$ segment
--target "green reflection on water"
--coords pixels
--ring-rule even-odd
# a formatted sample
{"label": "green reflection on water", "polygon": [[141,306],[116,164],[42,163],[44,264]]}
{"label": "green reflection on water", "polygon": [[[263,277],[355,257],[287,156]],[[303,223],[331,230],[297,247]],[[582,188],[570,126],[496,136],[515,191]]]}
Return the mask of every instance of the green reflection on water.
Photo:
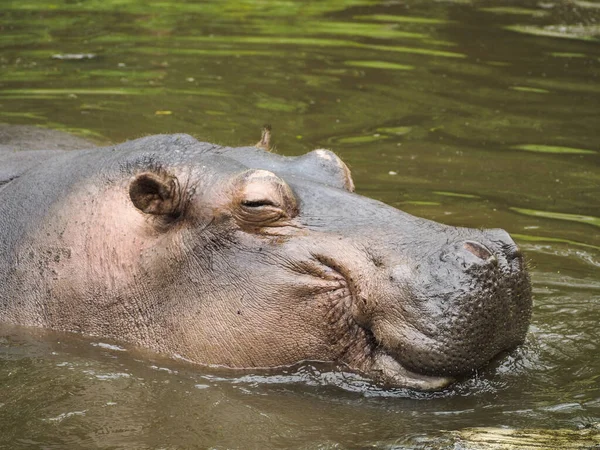
{"label": "green reflection on water", "polygon": [[40,97],[46,98],[59,97],[71,95],[120,96],[160,95],[182,94],[186,95],[203,96],[226,97],[231,94],[211,90],[195,89],[172,89],[155,87],[149,88],[95,88],[91,89],[71,88],[37,89],[6,89],[0,91],[0,96],[5,97],[17,98]]}
{"label": "green reflection on water", "polygon": [[541,27],[530,25],[513,25],[505,27],[505,28],[510,31],[537,36],[552,37],[590,41],[600,41],[597,36],[600,35],[600,25],[585,25],[563,26],[553,26]]}
{"label": "green reflection on water", "polygon": [[[241,56],[266,56],[281,55],[283,53],[271,50],[270,51],[252,50],[230,49],[207,49],[185,48],[159,47],[137,47],[136,52],[141,54],[156,55],[171,55],[194,56],[213,56],[217,57],[230,56],[234,57]],[[127,53],[129,51],[124,49],[123,53]]]}
{"label": "green reflection on water", "polygon": [[439,57],[456,58],[466,58],[466,55],[461,53],[432,49],[422,48],[418,48],[399,46],[394,46],[370,45],[365,44],[357,46],[360,48],[392,52],[407,53],[422,55]]}
{"label": "green reflection on water", "polygon": [[503,7],[499,6],[500,7],[490,7],[480,8],[481,12],[482,11],[498,14],[505,14],[518,15],[531,16],[538,17],[543,16],[548,14],[548,12],[543,10],[533,9],[518,7],[513,7],[507,6]]}
{"label": "green reflection on water", "polygon": [[10,9],[16,11],[21,10],[40,11],[38,10],[90,12],[126,12],[132,14],[154,14],[185,13],[208,14],[214,16],[243,18],[254,15],[261,16],[267,14],[272,17],[292,17],[297,14],[304,16],[316,16],[354,6],[374,4],[378,2],[371,0],[332,0],[306,3],[282,0],[272,0],[268,2],[257,2],[253,0],[222,0],[218,2],[209,2],[195,3],[182,1],[178,2],[134,0],[89,0],[85,2],[67,2],[58,4],[54,1],[40,0],[24,0],[10,4]]}
{"label": "green reflection on water", "polygon": [[392,63],[384,61],[345,61],[345,64],[354,67],[359,67],[380,69],[393,70],[414,70],[414,66]]}
{"label": "green reflection on water", "polygon": [[375,24],[351,22],[315,21],[309,22],[302,22],[291,28],[286,24],[267,24],[260,26],[264,31],[273,34],[325,34],[358,37],[356,36],[382,39],[422,39],[427,37],[428,35],[424,33],[403,31],[395,29],[379,24]]}
{"label": "green reflection on water", "polygon": [[554,212],[534,210],[530,209],[511,207],[510,209],[521,214],[527,215],[529,216],[547,218],[560,220],[571,221],[592,225],[600,228],[600,218],[589,216]]}
{"label": "green reflection on water", "polygon": [[589,8],[600,9],[600,3],[596,2],[580,0],[573,0],[573,3],[584,8]]}
{"label": "green reflection on water", "polygon": [[520,240],[528,242],[539,242],[556,243],[572,245],[582,247],[590,248],[595,250],[600,251],[600,246],[596,246],[588,244],[581,242],[571,240],[552,237],[529,235],[517,233],[512,233],[512,235],[516,240]]}
{"label": "green reflection on water", "polygon": [[260,108],[273,111],[288,112],[296,112],[300,113],[304,112],[307,108],[307,104],[303,102],[292,102],[285,98],[277,98],[264,95],[259,95],[259,101],[257,101],[255,105]]}
{"label": "green reflection on water", "polygon": [[551,92],[545,89],[535,88],[523,86],[513,86],[509,88],[512,90],[525,92],[540,93],[544,94],[549,93]]}
{"label": "green reflection on water", "polygon": [[470,194],[452,192],[440,191],[433,191],[434,194],[451,197],[465,198],[470,199],[478,199],[482,197],[476,195]]}
{"label": "green reflection on water", "polygon": [[340,144],[362,144],[374,142],[383,140],[388,138],[386,136],[378,134],[373,135],[355,136],[351,136],[339,138],[334,141]]}
{"label": "green reflection on water", "polygon": [[548,54],[555,57],[574,58],[583,58],[587,56],[587,55],[583,53],[563,52],[551,52]]}
{"label": "green reflection on water", "polygon": [[20,112],[16,112],[0,111],[0,116],[3,116],[9,118],[22,118],[29,119],[44,120],[45,118],[43,115],[34,113]]}
{"label": "green reflection on water", "polygon": [[376,129],[377,132],[382,133],[399,135],[403,135],[409,133],[412,129],[412,127],[404,126],[399,126],[397,127],[380,127]]}
{"label": "green reflection on water", "polygon": [[429,18],[408,16],[401,16],[382,14],[375,14],[373,15],[362,15],[354,16],[355,19],[371,20],[375,21],[384,22],[410,23],[419,24],[440,24],[449,23],[449,21],[445,20]]}
{"label": "green reflection on water", "polygon": [[514,149],[521,150],[538,153],[561,154],[596,154],[597,152],[590,150],[567,147],[555,146],[532,144],[525,144],[521,145],[518,145],[510,147]]}
{"label": "green reflection on water", "polygon": [[438,202],[428,201],[406,201],[404,202],[399,203],[402,204],[413,205],[420,206],[439,206],[442,204]]}
{"label": "green reflection on water", "polygon": [[[141,36],[130,37],[126,35],[110,34],[112,35],[101,36],[91,39],[97,43],[120,43],[125,41],[136,42],[171,43],[189,44],[193,43],[212,44],[253,44],[270,46],[275,45],[288,45],[308,47],[344,47],[360,49],[368,49],[382,51],[451,58],[466,58],[465,54],[449,51],[426,48],[391,45],[381,45],[364,43],[347,40],[300,36],[296,37],[292,36],[288,37],[280,35],[270,36],[246,36],[242,35],[222,36],[168,36],[157,41],[157,37]],[[263,54],[276,53],[271,50],[262,52],[260,50],[257,54]],[[280,31],[284,35],[290,33],[285,28]],[[441,45],[440,41],[434,42],[427,41],[434,45]],[[176,48],[172,51],[177,52],[180,48]],[[231,52],[235,55],[235,50],[232,48]],[[49,53],[44,51],[43,56]],[[244,55],[244,50],[240,53]]]}

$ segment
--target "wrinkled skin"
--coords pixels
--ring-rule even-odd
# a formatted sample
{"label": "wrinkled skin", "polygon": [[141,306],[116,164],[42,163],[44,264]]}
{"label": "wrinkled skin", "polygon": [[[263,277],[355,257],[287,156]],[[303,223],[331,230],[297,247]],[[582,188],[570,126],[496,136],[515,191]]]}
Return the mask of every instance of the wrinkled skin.
{"label": "wrinkled skin", "polygon": [[228,148],[200,142],[187,135],[156,135],[112,146],[71,151],[38,149],[73,147],[67,137],[40,131],[39,143],[26,142],[33,152],[23,152],[22,139],[10,138],[11,127],[0,128],[0,321],[114,338],[199,363],[241,368],[276,367],[307,360],[337,361],[386,385],[430,390],[442,388],[458,376],[468,374],[524,340],[531,313],[530,284],[519,249],[503,229],[482,230],[452,227],[419,218],[354,193],[349,168],[331,151],[317,150],[300,157],[281,157],[257,147]]}

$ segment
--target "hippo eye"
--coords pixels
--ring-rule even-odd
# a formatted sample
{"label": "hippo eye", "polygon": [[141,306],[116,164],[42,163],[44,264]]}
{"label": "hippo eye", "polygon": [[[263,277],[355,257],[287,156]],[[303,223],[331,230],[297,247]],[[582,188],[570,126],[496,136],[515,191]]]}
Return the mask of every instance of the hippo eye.
{"label": "hippo eye", "polygon": [[247,224],[254,227],[275,226],[284,226],[289,219],[297,215],[297,204],[294,194],[284,180],[269,171],[257,169],[251,169],[240,174],[234,182],[237,189],[237,193],[234,203],[234,214],[241,225]]}
{"label": "hippo eye", "polygon": [[243,200],[239,203],[241,207],[238,215],[244,222],[256,224],[262,223],[263,224],[271,224],[278,221],[286,216],[286,212],[282,209],[273,201],[268,199],[252,200]]}
{"label": "hippo eye", "polygon": [[262,199],[264,200],[245,200],[241,202],[242,206],[250,208],[257,208],[269,206],[276,207],[278,206],[273,202],[272,201],[267,199]]}
{"label": "hippo eye", "polygon": [[237,212],[236,215],[241,224],[246,224],[252,226],[275,226],[281,223],[286,217],[286,213],[278,207],[268,206],[252,207],[243,205]]}

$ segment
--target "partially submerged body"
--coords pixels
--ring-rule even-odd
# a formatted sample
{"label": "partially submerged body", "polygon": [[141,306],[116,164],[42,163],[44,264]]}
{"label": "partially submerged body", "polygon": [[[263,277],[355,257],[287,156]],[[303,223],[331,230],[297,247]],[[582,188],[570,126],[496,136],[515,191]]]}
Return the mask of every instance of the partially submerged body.
{"label": "partially submerged body", "polygon": [[71,141],[69,135],[40,132],[38,140],[10,138],[10,127],[0,128],[0,321],[115,338],[200,363],[242,368],[290,365],[303,360],[337,361],[387,384],[425,389],[439,389],[457,377],[479,368],[501,352],[519,344],[525,336],[531,313],[530,285],[521,254],[506,232],[452,227],[418,218],[355,193],[349,169],[333,152],[319,149],[299,157],[280,157],[258,147],[268,147],[268,135],[255,147],[231,148],[200,142],[187,135],[157,135],[102,148]]}

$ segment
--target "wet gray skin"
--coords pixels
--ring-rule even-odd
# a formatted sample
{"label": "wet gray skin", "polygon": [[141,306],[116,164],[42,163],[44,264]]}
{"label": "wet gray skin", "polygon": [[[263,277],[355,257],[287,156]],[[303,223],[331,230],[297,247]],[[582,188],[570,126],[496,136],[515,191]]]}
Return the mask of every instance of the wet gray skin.
{"label": "wet gray skin", "polygon": [[[319,149],[299,157],[285,157],[267,152],[268,138],[254,147],[229,148],[200,142],[187,135],[156,135],[112,146],[74,151],[20,151],[23,129],[2,129],[0,153],[0,321],[114,338],[198,363],[239,368],[278,367],[306,360],[337,361],[386,385],[431,390],[446,387],[455,378],[469,374],[524,340],[531,313],[530,283],[520,251],[506,231],[451,227],[411,215],[354,193],[349,169],[333,152]],[[29,148],[61,148],[63,136],[39,131],[38,143],[27,141]]]}

